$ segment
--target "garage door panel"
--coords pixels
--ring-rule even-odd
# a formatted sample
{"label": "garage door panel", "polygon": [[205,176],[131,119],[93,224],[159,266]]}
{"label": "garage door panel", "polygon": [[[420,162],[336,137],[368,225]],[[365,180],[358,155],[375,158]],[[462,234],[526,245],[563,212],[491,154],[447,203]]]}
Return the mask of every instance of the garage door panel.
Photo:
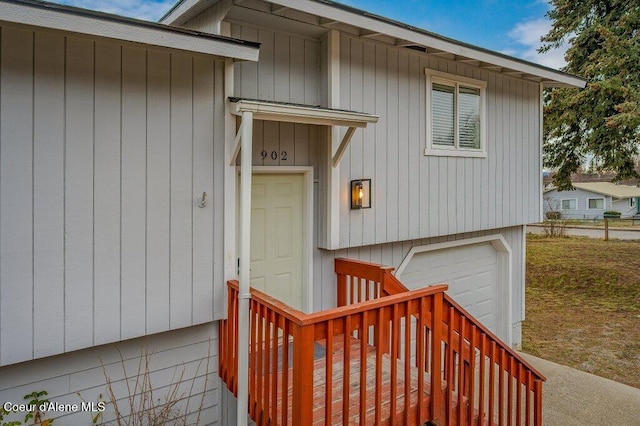
{"label": "garage door panel", "polygon": [[498,290],[498,255],[493,245],[488,242],[479,243],[437,250],[415,253],[398,278],[410,289],[422,288],[429,285],[445,283],[449,286],[447,293],[468,312],[479,320],[493,332],[497,332],[497,320],[501,315]]}

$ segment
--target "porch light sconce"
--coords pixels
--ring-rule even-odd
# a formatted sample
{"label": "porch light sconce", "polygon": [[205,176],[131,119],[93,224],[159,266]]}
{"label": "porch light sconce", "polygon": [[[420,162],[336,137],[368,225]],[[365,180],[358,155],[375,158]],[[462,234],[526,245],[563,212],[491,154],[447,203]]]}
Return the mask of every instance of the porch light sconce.
{"label": "porch light sconce", "polygon": [[357,180],[351,180],[351,209],[358,209],[371,208],[371,179],[361,179]]}

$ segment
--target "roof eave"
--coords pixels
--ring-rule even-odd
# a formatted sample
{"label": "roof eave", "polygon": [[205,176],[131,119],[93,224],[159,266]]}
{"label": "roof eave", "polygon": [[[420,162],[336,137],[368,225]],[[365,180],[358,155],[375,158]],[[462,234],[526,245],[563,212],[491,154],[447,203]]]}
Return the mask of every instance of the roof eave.
{"label": "roof eave", "polygon": [[[341,22],[361,28],[364,28],[429,48],[438,50],[458,56],[512,70],[519,74],[538,77],[543,87],[569,87],[584,88],[587,82],[585,79],[547,67],[452,39],[412,26],[329,0],[267,0],[274,4],[324,18],[330,21]],[[166,23],[178,24],[204,9],[216,3],[219,0],[180,0],[161,20]]]}
{"label": "roof eave", "polygon": [[132,19],[119,16],[49,3],[18,0],[0,0],[0,21],[89,35],[193,52],[240,60],[257,61],[259,52],[258,44],[181,29],[169,27],[165,25]]}

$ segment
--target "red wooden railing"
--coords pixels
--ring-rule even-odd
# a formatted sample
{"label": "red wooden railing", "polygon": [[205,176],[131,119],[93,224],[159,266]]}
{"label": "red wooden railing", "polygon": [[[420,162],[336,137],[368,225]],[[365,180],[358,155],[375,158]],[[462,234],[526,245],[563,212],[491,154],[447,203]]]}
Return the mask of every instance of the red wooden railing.
{"label": "red wooden railing", "polygon": [[[391,273],[393,269],[337,258],[338,292],[338,308],[311,314],[302,313],[256,290],[251,290],[252,298],[250,305],[249,414],[259,424],[377,424],[386,423],[423,424],[430,420],[438,424],[541,424],[541,385],[545,378],[447,296],[443,285],[408,291]],[[233,393],[237,393],[237,326],[238,282],[230,281],[228,287],[228,319],[220,322],[220,375]]]}

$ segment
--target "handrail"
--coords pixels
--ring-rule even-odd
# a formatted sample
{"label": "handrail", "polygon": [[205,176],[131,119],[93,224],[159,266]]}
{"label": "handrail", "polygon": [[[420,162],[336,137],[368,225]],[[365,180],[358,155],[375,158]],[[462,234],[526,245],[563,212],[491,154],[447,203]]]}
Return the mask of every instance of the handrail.
{"label": "handrail", "polygon": [[[464,397],[472,399],[477,417],[482,418],[485,412],[489,419],[497,418],[500,424],[506,419],[510,424],[513,419],[519,424],[524,416],[526,424],[541,424],[541,383],[546,380],[545,376],[500,339],[445,293],[443,298],[441,339],[445,354],[443,361],[444,380],[457,374],[458,387],[466,389],[467,395],[464,391],[457,393],[458,410],[461,410]],[[349,259],[335,259],[339,282],[347,283],[342,287],[338,286],[338,291],[346,292],[349,286],[356,286],[350,293],[357,295],[363,291],[359,288],[364,278],[378,276],[379,295],[396,294],[409,291],[392,273],[392,268]],[[447,387],[446,401],[451,401],[457,388],[455,383]],[[444,417],[450,419],[456,414],[460,420],[464,413],[451,413],[453,404],[449,403]],[[487,392],[490,399],[494,399],[495,386],[499,387],[497,405],[487,401]],[[480,370],[480,383],[474,384],[475,370]],[[350,300],[347,294],[338,294],[338,300]],[[526,389],[526,400],[523,404],[521,385]],[[465,366],[463,374],[459,374],[461,361]],[[520,409],[521,405],[525,405],[525,413]],[[499,377],[494,387],[496,373]],[[365,271],[361,276],[357,275],[360,271]],[[517,386],[512,383],[513,379],[517,382]],[[512,395],[516,386],[516,395]],[[488,359],[489,368],[485,365]]]}
{"label": "handrail", "polygon": [[[249,394],[249,413],[257,424],[285,424],[304,425],[324,419],[326,423],[361,424],[391,422],[423,424],[428,421],[450,424],[541,424],[541,395],[543,376],[446,294],[446,284],[410,291],[392,274],[393,268],[344,259],[335,259],[338,278],[338,308],[308,314],[297,310],[255,289],[251,289],[250,315]],[[220,323],[220,375],[232,392],[237,393],[237,350],[238,282],[228,281],[228,318]]]}
{"label": "handrail", "polygon": [[[250,321],[251,325],[249,399],[251,417],[259,424],[265,423],[280,424],[290,421],[294,424],[307,425],[313,422],[313,408],[320,401],[325,411],[321,418],[330,419],[339,416],[337,421],[345,424],[379,422],[384,418],[402,418],[412,412],[412,416],[424,423],[434,415],[425,397],[431,383],[442,383],[441,369],[430,369],[425,357],[417,366],[411,351],[412,341],[408,330],[413,329],[413,336],[420,339],[419,345],[426,351],[433,343],[429,325],[435,322],[433,316],[435,299],[441,304],[445,285],[431,288],[421,289],[311,314],[300,312],[255,289],[251,289]],[[237,313],[233,299],[237,298],[238,284],[234,281],[228,281],[230,317],[222,322],[220,337],[220,374],[232,392],[238,391],[233,368],[221,365],[233,360],[233,351],[222,347],[235,344],[233,326],[238,323],[230,316]],[[375,343],[380,341],[383,332],[393,341],[391,357],[385,355]],[[314,394],[313,376],[324,375],[324,384],[318,393]],[[323,358],[315,360],[314,351],[319,344],[325,349]],[[382,368],[391,368],[389,383],[383,383]],[[342,402],[339,410],[334,410],[334,396]],[[352,408],[358,405],[357,401],[363,402],[358,410]],[[291,373],[284,365],[289,365],[292,359]],[[388,386],[390,393],[382,393]],[[375,404],[366,404],[369,399]]]}

